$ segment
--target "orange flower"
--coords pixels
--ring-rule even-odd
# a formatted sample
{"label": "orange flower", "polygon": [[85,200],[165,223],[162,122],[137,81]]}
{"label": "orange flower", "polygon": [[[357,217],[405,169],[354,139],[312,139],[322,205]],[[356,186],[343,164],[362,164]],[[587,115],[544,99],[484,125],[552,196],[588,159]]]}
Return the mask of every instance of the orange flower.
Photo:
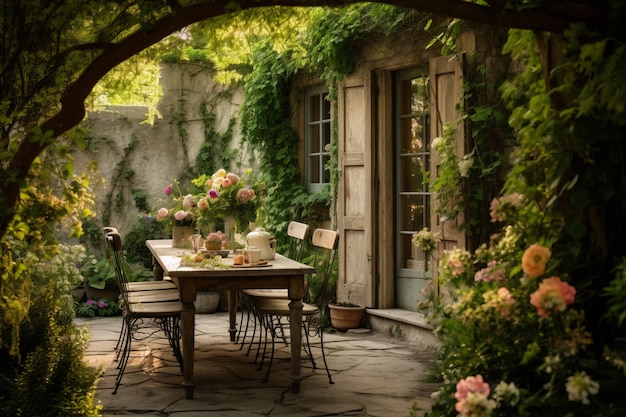
{"label": "orange flower", "polygon": [[525,274],[530,278],[537,278],[545,273],[546,265],[551,255],[550,249],[537,244],[533,244],[527,248],[522,257],[522,268]]}

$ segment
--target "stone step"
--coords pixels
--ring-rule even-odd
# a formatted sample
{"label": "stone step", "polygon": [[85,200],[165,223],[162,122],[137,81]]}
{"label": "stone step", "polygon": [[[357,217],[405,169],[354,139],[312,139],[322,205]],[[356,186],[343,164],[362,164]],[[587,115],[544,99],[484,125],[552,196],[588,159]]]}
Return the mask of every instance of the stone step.
{"label": "stone step", "polygon": [[400,309],[372,309],[368,308],[366,311],[366,319],[368,327],[373,332],[412,344],[428,346],[429,347],[439,347],[439,341],[433,331],[433,327],[428,322],[424,314]]}

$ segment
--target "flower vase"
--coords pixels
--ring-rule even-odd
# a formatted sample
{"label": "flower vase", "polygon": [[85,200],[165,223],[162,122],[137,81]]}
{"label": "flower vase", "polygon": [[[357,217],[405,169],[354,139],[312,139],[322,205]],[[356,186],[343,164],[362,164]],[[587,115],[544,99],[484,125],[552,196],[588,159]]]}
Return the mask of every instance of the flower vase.
{"label": "flower vase", "polygon": [[172,228],[172,247],[176,248],[191,249],[192,247],[192,243],[190,237],[195,234],[195,230],[194,226],[189,226],[177,225]]}
{"label": "flower vase", "polygon": [[245,246],[245,237],[248,231],[241,231],[237,230],[236,222],[234,217],[230,216],[224,219],[224,224],[225,232],[230,243],[238,247],[242,247]]}

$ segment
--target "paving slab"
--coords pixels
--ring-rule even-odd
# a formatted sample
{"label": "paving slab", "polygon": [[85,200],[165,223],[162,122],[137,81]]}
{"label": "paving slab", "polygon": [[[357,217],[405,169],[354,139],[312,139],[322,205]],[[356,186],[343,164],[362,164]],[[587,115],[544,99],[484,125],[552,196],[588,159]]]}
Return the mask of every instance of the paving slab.
{"label": "paving slab", "polygon": [[116,353],[115,348],[121,327],[121,317],[84,319],[78,317],[75,322],[89,331],[90,341],[85,353],[86,362],[102,369],[102,375],[96,383],[96,397],[103,406],[103,417],[140,415],[144,417],[160,416],[181,417],[211,416],[216,417],[312,417],[335,416],[384,417],[409,417],[413,405],[417,404],[423,412],[429,411],[432,401],[430,395],[439,389],[439,385],[425,381],[425,370],[434,361],[435,349],[431,346],[410,344],[365,330],[360,332],[331,332],[324,335],[325,352],[334,385],[329,383],[322,361],[318,338],[312,339],[313,354],[317,368],[303,354],[300,393],[291,392],[289,347],[277,342],[274,362],[268,382],[263,382],[267,367],[267,359],[262,367],[256,359],[256,344],[246,356],[248,346],[230,342],[228,330],[228,313],[218,312],[213,314],[199,314],[196,319],[195,390],[193,399],[185,399],[180,369],[167,342],[161,333],[145,333],[143,340],[133,341],[130,360],[117,395],[112,394],[117,373]]}

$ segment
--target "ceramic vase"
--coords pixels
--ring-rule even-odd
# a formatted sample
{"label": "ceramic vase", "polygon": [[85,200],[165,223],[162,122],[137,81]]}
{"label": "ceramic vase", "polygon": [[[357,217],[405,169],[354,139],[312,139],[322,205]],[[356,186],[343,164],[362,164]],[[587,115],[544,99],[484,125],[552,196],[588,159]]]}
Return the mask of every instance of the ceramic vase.
{"label": "ceramic vase", "polygon": [[192,247],[192,243],[190,237],[195,234],[195,230],[194,226],[187,226],[175,225],[172,230],[172,247],[178,248],[191,249]]}

